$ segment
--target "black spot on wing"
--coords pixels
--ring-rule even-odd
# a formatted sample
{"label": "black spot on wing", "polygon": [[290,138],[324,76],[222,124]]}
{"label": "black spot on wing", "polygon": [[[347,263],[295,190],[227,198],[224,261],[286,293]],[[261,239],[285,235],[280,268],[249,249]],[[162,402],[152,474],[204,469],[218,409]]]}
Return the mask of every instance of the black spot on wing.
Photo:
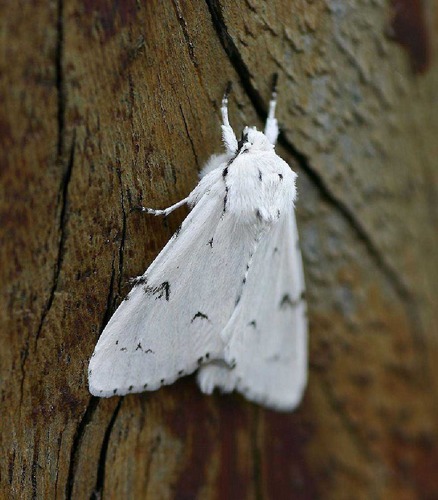
{"label": "black spot on wing", "polygon": [[294,307],[296,305],[294,301],[293,302],[289,295],[290,294],[284,294],[281,300],[280,304],[280,308],[290,307]]}
{"label": "black spot on wing", "polygon": [[228,174],[228,168],[229,162],[222,172],[223,179],[225,180]]}
{"label": "black spot on wing", "polygon": [[228,195],[229,189],[227,185],[225,188],[225,193],[223,205],[223,213],[225,213],[226,209],[227,202],[228,198]]}
{"label": "black spot on wing", "polygon": [[278,174],[280,181],[284,180],[283,179],[283,175],[282,174]]}
{"label": "black spot on wing", "polygon": [[252,320],[249,324],[248,322],[248,326],[250,326],[254,328],[257,328],[257,325],[256,320]]}
{"label": "black spot on wing", "polygon": [[212,249],[213,245],[213,237],[208,241],[208,246],[209,244]]}
{"label": "black spot on wing", "polygon": [[292,307],[293,308],[297,306],[300,302],[304,300],[305,296],[303,291],[298,298],[293,300],[291,298],[289,294],[284,294],[280,302],[280,308]]}
{"label": "black spot on wing", "polygon": [[228,102],[228,98],[231,92],[232,88],[232,81],[228,81],[227,84],[227,86],[223,96],[223,104],[224,102],[226,103]]}
{"label": "black spot on wing", "polygon": [[158,299],[162,299],[164,296],[166,301],[169,301],[170,295],[170,286],[169,282],[166,281],[157,286],[153,287],[154,286],[145,286],[144,291],[147,295],[151,294],[156,296],[156,300]]}
{"label": "black spot on wing", "polygon": [[258,209],[257,208],[255,213],[258,220],[262,220],[262,216],[260,210]]}
{"label": "black spot on wing", "polygon": [[147,277],[143,276],[138,276],[140,277],[133,278],[131,281],[131,282],[134,286],[145,285],[147,284]]}
{"label": "black spot on wing", "polygon": [[209,320],[208,316],[205,314],[199,311],[192,317],[191,322],[192,323],[198,318]]}
{"label": "black spot on wing", "polygon": [[147,354],[151,353],[154,354],[154,353],[155,352],[150,349],[149,348],[145,350],[142,346],[140,342],[139,341],[136,347],[135,351],[140,350],[144,353]]}
{"label": "black spot on wing", "polygon": [[261,182],[263,178],[262,173],[259,168],[258,173],[258,177]]}

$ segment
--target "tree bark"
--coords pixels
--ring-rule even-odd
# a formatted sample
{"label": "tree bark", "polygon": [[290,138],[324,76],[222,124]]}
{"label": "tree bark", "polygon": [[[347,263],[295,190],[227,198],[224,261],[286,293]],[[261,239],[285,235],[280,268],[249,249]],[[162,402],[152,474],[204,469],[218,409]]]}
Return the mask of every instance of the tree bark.
{"label": "tree bark", "polygon": [[[438,66],[432,57],[438,46],[437,5],[430,1],[352,2],[257,1],[155,2],[100,0],[96,2],[23,0],[1,5],[2,27],[0,137],[2,142],[0,218],[1,256],[1,479],[4,498],[235,498],[414,499],[438,497],[438,321],[437,206]],[[278,414],[249,403],[237,395],[201,395],[192,375],[156,392],[101,400],[87,393],[87,363],[102,329],[130,287],[129,278],[142,274],[186,215],[180,210],[164,221],[131,210],[137,204],[163,208],[185,197],[197,183],[197,174],[211,153],[220,151],[220,100],[228,79],[235,83],[230,102],[231,121],[237,131],[247,124],[262,125],[266,115],[272,73],[279,72],[278,115],[282,130],[278,152],[299,175],[297,213],[307,281],[310,324],[310,380],[302,406],[292,414]]]}

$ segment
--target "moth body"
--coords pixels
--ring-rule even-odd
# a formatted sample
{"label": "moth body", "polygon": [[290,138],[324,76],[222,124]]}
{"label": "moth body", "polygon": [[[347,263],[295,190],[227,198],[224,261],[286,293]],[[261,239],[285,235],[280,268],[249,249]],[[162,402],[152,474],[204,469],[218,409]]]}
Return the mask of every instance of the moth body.
{"label": "moth body", "polygon": [[274,93],[264,134],[247,126],[238,142],[228,121],[227,96],[222,103],[224,154],[212,156],[202,171],[200,182],[186,199],[165,210],[144,209],[153,215],[166,215],[186,202],[191,210],[181,227],[142,276],[136,279],[133,288],[104,328],[89,364],[89,387],[92,394],[102,397],[154,390],[198,369],[197,381],[202,391],[209,394],[217,387],[223,392],[238,390],[251,400],[272,408],[285,411],[295,408],[301,399],[307,381],[307,325],[304,280],[294,209],[296,175],[274,150],[279,128],[274,115],[276,98]]}

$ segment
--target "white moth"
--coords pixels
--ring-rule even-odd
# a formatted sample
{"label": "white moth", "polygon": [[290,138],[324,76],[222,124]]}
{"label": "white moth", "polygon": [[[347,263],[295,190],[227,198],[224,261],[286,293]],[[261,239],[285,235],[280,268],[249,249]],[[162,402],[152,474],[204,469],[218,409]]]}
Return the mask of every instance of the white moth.
{"label": "white moth", "polygon": [[275,115],[276,93],[274,88],[264,133],[248,127],[243,130],[242,137],[238,142],[228,119],[228,89],[222,101],[222,134],[226,152],[211,157],[202,171],[200,182],[187,198],[164,210],[142,209],[149,214],[166,216],[184,204],[189,204],[191,211],[178,230],[143,275],[136,278],[134,287],[116,311],[103,331],[92,356],[89,366],[89,389],[94,396],[105,397],[154,390],[198,369],[197,380],[202,392],[210,395],[216,387],[223,392],[239,391],[250,400],[274,409],[286,411],[294,409],[300,403],[307,379],[307,323],[303,273],[294,208],[296,175],[274,150],[279,131]]}

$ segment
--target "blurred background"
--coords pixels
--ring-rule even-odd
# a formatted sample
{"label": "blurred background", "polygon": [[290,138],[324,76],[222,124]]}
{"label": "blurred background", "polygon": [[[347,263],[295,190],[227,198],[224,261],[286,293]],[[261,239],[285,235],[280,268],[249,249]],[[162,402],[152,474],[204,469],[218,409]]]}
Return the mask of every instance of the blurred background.
{"label": "blurred background", "polygon": [[[165,2],[136,0],[57,1],[1,2],[0,97],[0,318],[1,324],[0,371],[1,481],[4,498],[119,498],[438,499],[438,261],[437,257],[438,103],[438,6],[432,0],[334,0]],[[219,103],[228,80],[234,81],[229,114],[235,130],[265,122],[272,73],[279,73],[278,117],[282,131],[277,151],[298,174],[299,197],[296,208],[305,268],[310,325],[309,383],[302,405],[293,414],[279,414],[251,404],[238,395],[201,395],[191,375],[157,392],[100,400],[88,394],[87,365],[100,332],[130,287],[129,278],[142,274],[184,218],[184,210],[163,221],[131,210],[138,204],[163,208],[183,198],[195,187],[201,167],[212,153],[221,151]]]}

